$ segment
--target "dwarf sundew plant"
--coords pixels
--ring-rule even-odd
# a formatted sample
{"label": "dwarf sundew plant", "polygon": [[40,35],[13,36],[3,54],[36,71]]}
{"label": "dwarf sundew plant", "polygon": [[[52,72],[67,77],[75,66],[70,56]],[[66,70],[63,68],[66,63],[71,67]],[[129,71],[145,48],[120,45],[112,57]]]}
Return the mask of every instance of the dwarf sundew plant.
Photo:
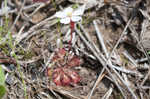
{"label": "dwarf sundew plant", "polygon": [[[82,60],[72,51],[71,52],[72,35],[74,31],[75,25],[75,23],[81,21],[82,19],[82,17],[81,17],[83,14],[85,9],[85,5],[82,5],[82,6],[76,9],[74,9],[70,7],[67,8],[62,11],[56,12],[55,17],[57,17],[60,23],[66,24],[70,24],[71,34],[71,40],[69,42],[70,48],[68,50],[64,47],[60,47],[61,43],[61,39],[57,39],[57,47],[54,52],[54,56],[52,56],[51,62],[52,62],[50,67],[47,68],[47,72],[48,76],[52,77],[52,79],[55,84],[60,86],[71,85],[78,83],[80,81],[80,77],[78,73],[73,69],[74,67],[79,66],[82,64]],[[60,31],[61,30],[57,31],[60,32]],[[60,27],[59,28],[60,30]]]}
{"label": "dwarf sundew plant", "polygon": [[78,83],[80,81],[80,77],[76,71],[74,71],[73,67],[74,67],[78,66],[82,64],[82,60],[73,53],[70,53],[70,50],[69,52],[64,48],[60,48],[58,49],[54,52],[54,56],[52,58],[52,64],[55,66],[47,68],[47,75],[51,77],[52,75],[52,79],[55,84],[61,86],[70,85]]}
{"label": "dwarf sundew plant", "polygon": [[74,9],[70,7],[67,8],[62,11],[56,12],[55,17],[60,18],[60,23],[66,24],[70,24],[71,34],[71,40],[69,42],[71,46],[72,39],[72,35],[74,30],[75,23],[82,20],[82,17],[81,16],[83,15],[85,8],[86,5],[83,5],[77,9]]}

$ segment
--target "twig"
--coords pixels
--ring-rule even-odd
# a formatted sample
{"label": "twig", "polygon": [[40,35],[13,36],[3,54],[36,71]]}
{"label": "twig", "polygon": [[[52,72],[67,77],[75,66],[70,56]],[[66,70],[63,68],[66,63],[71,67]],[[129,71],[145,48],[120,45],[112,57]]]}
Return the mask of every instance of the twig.
{"label": "twig", "polygon": [[89,34],[80,23],[79,25],[80,27],[84,33],[84,34],[87,38],[89,43],[93,46],[94,50],[98,53],[100,53],[100,50],[99,49],[92,40]]}
{"label": "twig", "polygon": [[[136,39],[141,47],[145,55],[148,59],[148,63],[150,64],[150,58],[145,49],[143,46],[144,45],[140,42],[139,41],[137,37]],[[141,84],[141,87],[143,85],[150,74],[150,67],[146,76],[145,76]],[[129,27],[132,32],[132,33],[137,34],[138,34],[135,29],[131,24],[130,27]],[[144,32],[143,29],[142,29],[141,34]],[[145,28],[144,27],[144,23],[143,26],[142,28]]]}
{"label": "twig", "polygon": [[149,13],[141,9],[138,10],[144,15],[142,16],[145,16],[150,22],[150,15],[148,14]]}
{"label": "twig", "polygon": [[14,43],[16,43],[14,45],[18,44],[18,41],[20,41],[20,38],[23,31],[25,27],[25,25],[23,25],[17,34],[15,38],[16,38]]}
{"label": "twig", "polygon": [[[107,67],[107,64],[109,66],[118,77],[127,88],[134,98],[137,99],[136,95],[134,93],[129,86],[125,83],[123,79],[117,71],[113,68],[111,62],[110,64],[110,60],[109,62],[111,56],[109,56],[107,60],[105,58],[101,53],[96,54],[96,53],[92,47],[87,44],[88,46],[94,54],[98,60],[102,63],[103,67],[104,65],[109,74],[112,78],[114,81],[121,92],[121,94],[122,92],[124,96],[124,93],[123,93],[121,88],[120,87],[116,81],[116,80],[113,76],[110,71]],[[129,24],[131,20],[132,19],[130,19],[122,34],[123,34],[124,34],[127,28],[127,27]],[[80,23],[79,25],[83,31],[85,31],[82,25]],[[124,35],[122,35],[118,41],[119,42],[123,36]],[[86,31],[85,35],[89,34],[87,32]],[[85,38],[85,43],[87,43],[86,39]],[[80,32],[80,30],[78,34],[79,36]],[[112,51],[110,55],[113,53],[113,51]],[[114,47],[114,50],[116,47],[118,46]],[[115,44],[117,45],[120,43]]]}
{"label": "twig", "polygon": [[134,60],[138,63],[140,63],[148,61],[148,58],[142,58],[140,59],[139,59]]}
{"label": "twig", "polygon": [[[33,26],[26,32],[22,33],[23,34],[20,38],[20,41],[18,41],[18,43],[23,40],[26,38],[28,39],[30,35],[31,38],[31,36],[36,34],[38,32],[33,30],[35,30],[35,29],[43,25],[49,21],[50,20],[54,18],[54,16],[52,16],[48,18],[37,24]],[[54,22],[53,22],[49,25],[51,26],[57,23],[57,21],[55,19]]]}
{"label": "twig", "polygon": [[105,75],[103,75],[103,74],[105,70],[105,68],[103,68],[96,81],[91,91],[88,96],[88,99],[91,99],[93,93],[95,89],[99,83],[103,78]]}
{"label": "twig", "polygon": [[[108,72],[108,73],[111,77],[115,83],[118,88],[121,92],[125,99],[127,99],[125,95],[124,96],[124,92],[123,92],[121,87],[120,87],[118,83],[114,77],[111,73],[106,64],[104,60],[100,58],[100,57],[97,53],[93,48],[84,37],[80,31],[76,28],[75,29],[75,30],[80,37],[88,47],[89,47],[92,52],[101,63],[103,66]],[[81,25],[80,24],[80,26],[81,26]]]}
{"label": "twig", "polygon": [[[99,53],[97,56],[97,54],[95,55],[96,52],[93,52],[94,50],[93,48],[91,49],[90,47],[91,50],[94,54],[98,60],[102,63],[103,67],[104,65],[109,74],[112,78],[116,84],[118,88],[120,88],[117,84],[117,83],[115,79],[109,70],[106,65],[108,65],[119,78],[122,82],[127,88],[128,90],[132,95],[135,99],[137,99],[136,95],[134,93],[131,89],[124,81],[120,75],[112,66],[112,64],[107,60],[110,60],[111,56],[111,55],[117,47],[119,43],[123,36],[126,32],[125,32],[127,28],[132,20],[132,17],[128,22],[123,32],[122,33],[122,34],[120,38],[115,46],[112,51],[109,55],[108,59],[106,60],[103,55]],[[85,30],[83,28],[83,27],[80,23],[79,25],[84,32]],[[79,31],[78,35],[80,33]],[[120,91],[122,91],[121,88]],[[85,35],[87,34],[86,32]],[[123,91],[122,93],[124,94]],[[87,43],[86,41],[85,43]]]}
{"label": "twig", "polygon": [[112,54],[119,44],[121,40],[126,33],[126,31],[132,20],[132,19],[131,17],[124,29],[118,41],[117,42],[109,55],[108,60],[110,59]]}
{"label": "twig", "polygon": [[[150,65],[150,57],[144,47],[142,43],[140,43],[140,45],[142,48],[146,57],[148,58],[148,62]],[[141,84],[141,86],[144,85],[145,81],[147,80],[149,75],[150,75],[150,67],[146,76],[145,76]],[[145,24],[146,26],[146,22],[149,22],[147,21],[142,24],[142,29],[141,34],[143,34],[145,32],[146,28]]]}
{"label": "twig", "polygon": [[10,29],[10,31],[12,31],[15,25],[19,18],[21,14],[26,1],[27,0],[24,0],[20,10],[13,24]]}
{"label": "twig", "polygon": [[34,15],[39,9],[45,6],[45,4],[43,3],[38,6],[40,7],[38,7],[29,15],[30,17]]}
{"label": "twig", "polygon": [[108,53],[105,45],[104,42],[102,35],[99,29],[95,20],[93,22],[96,32],[97,36],[98,36],[99,42],[100,43],[105,54],[108,59]]}
{"label": "twig", "polygon": [[139,67],[138,66],[136,62],[136,59],[135,61],[131,55],[129,55],[129,54],[126,50],[125,52],[124,50],[123,55],[127,58],[133,63],[135,67]]}
{"label": "twig", "polygon": [[[23,7],[23,11],[25,11],[31,9],[32,8],[33,10],[35,6],[36,7],[40,5],[40,3],[37,3],[35,4]],[[7,12],[8,14],[17,12],[19,10],[15,9],[12,9],[14,10],[11,10]],[[0,16],[2,16],[6,13],[0,13]]]}
{"label": "twig", "polygon": [[106,93],[102,98],[103,99],[109,99],[109,98],[113,91],[113,88],[111,86],[108,91]]}

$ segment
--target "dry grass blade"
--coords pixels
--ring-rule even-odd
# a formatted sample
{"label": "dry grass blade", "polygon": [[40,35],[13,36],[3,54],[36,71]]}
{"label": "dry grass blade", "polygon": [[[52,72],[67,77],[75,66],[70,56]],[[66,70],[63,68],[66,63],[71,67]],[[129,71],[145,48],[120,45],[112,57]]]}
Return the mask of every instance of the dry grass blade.
{"label": "dry grass blade", "polygon": [[113,88],[111,86],[110,88],[107,92],[102,98],[103,99],[109,99],[109,98],[113,91]]}
{"label": "dry grass blade", "polygon": [[[144,53],[144,55],[147,57],[149,65],[150,63],[150,58],[148,54],[143,46],[143,45],[140,41],[139,43],[139,39],[136,37],[135,37],[139,45]],[[148,71],[148,72],[144,78],[141,84],[142,86],[144,84],[150,74],[150,67]],[[135,29],[131,24],[130,27],[129,27],[134,35],[138,34]],[[145,29],[144,30],[145,26],[144,24],[146,23],[143,23],[143,24],[142,31],[141,35],[143,33]]]}
{"label": "dry grass blade", "polygon": [[23,98],[30,99],[72,99],[114,99],[118,98],[131,99],[131,98],[136,99],[140,98],[143,99],[149,99],[150,95],[150,66],[150,42],[150,1],[148,0],[0,0],[0,52],[3,56],[0,55],[0,63],[5,72],[6,85],[8,92],[4,98],[9,99],[25,99]]}
{"label": "dry grass blade", "polygon": [[[113,80],[118,88],[121,92],[125,99],[126,99],[126,95],[125,97],[123,90],[122,92],[122,89],[115,78],[114,77],[110,71],[102,58],[100,58],[100,57],[93,48],[84,37],[81,32],[77,29],[75,29],[77,33],[87,46],[88,46],[95,56],[102,64],[107,71],[109,75],[110,75]],[[81,23],[80,26],[82,29]],[[114,69],[115,68],[111,69],[114,70]],[[112,68],[111,65],[110,67]],[[109,65],[109,64],[108,63],[108,65]]]}
{"label": "dry grass blade", "polygon": [[[106,69],[108,72],[108,73],[112,78],[122,93],[123,94],[124,94],[120,87],[118,85],[115,79],[112,74],[111,74],[109,70],[105,65],[107,64],[108,64],[108,65],[114,72],[119,78],[122,82],[127,88],[128,90],[132,95],[135,99],[137,99],[136,95],[134,93],[130,87],[129,89],[129,87],[124,81],[120,75],[112,66],[109,61],[108,61],[109,59],[110,60],[112,54],[117,47],[120,42],[122,38],[125,34],[127,32],[125,32],[128,27],[129,26],[131,21],[132,21],[132,17],[128,22],[121,35],[119,39],[115,45],[112,51],[109,55],[108,60],[107,61],[100,53],[99,54],[101,55],[102,59],[96,54],[97,53],[93,51],[95,50],[90,46],[88,46],[94,54],[103,65],[103,67],[104,65]],[[84,32],[86,31],[84,30],[82,25],[80,23],[79,25]],[[80,36],[82,35],[79,33],[77,33],[81,35]],[[84,34],[87,35],[87,34],[88,33]],[[106,64],[104,62],[105,60]]]}
{"label": "dry grass blade", "polygon": [[52,90],[53,90],[66,96],[69,98],[74,99],[82,99],[73,95],[68,91],[61,89],[61,86],[60,88],[52,86]]}
{"label": "dry grass blade", "polygon": [[126,31],[130,24],[131,24],[132,18],[130,18],[125,27],[122,33],[121,34],[120,38],[119,39],[113,48],[110,54],[109,53],[108,61],[110,59],[112,54],[119,44],[121,40],[126,33]]}
{"label": "dry grass blade", "polygon": [[24,1],[21,6],[21,8],[13,24],[10,29],[10,31],[12,31],[15,25],[19,18],[22,13],[24,6],[26,2],[26,0],[24,0]]}
{"label": "dry grass blade", "polygon": [[95,20],[93,22],[96,32],[97,35],[100,43],[105,54],[108,59],[108,52],[104,43],[104,41],[101,33],[99,29]]}
{"label": "dry grass blade", "polygon": [[130,54],[126,51],[123,52],[123,53],[125,57],[129,59],[134,65],[135,67],[139,67],[138,66],[136,62],[131,55],[128,55]]}
{"label": "dry grass blade", "polygon": [[103,68],[96,81],[91,91],[88,95],[88,98],[86,99],[91,99],[92,95],[98,84],[99,84],[106,74],[104,73],[105,69],[106,68]]}
{"label": "dry grass blade", "polygon": [[[35,4],[23,7],[23,9],[24,11],[34,9],[34,7],[36,7],[40,5],[41,4],[37,3]],[[8,14],[15,13],[19,10],[16,9],[18,8],[11,10],[7,12]],[[2,16],[6,13],[0,13],[0,16]]]}

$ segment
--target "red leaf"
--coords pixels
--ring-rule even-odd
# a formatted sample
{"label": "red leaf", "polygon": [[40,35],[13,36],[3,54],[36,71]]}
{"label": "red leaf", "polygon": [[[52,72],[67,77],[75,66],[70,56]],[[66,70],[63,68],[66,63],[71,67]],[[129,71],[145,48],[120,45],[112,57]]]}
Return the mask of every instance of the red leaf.
{"label": "red leaf", "polygon": [[53,76],[52,74],[53,78],[53,82],[57,85],[62,85],[61,78],[62,80],[62,69],[58,68],[53,71]]}
{"label": "red leaf", "polygon": [[80,81],[80,76],[75,72],[74,72],[69,76],[72,78],[72,82],[76,84],[77,83]]}
{"label": "red leaf", "polygon": [[80,77],[75,71],[69,70],[68,69],[67,74],[71,79],[71,82],[75,84],[79,82],[80,81]]}
{"label": "red leaf", "polygon": [[66,55],[66,50],[63,48],[62,48],[57,51],[55,53],[52,59],[53,62],[60,60],[63,60],[65,55]]}
{"label": "red leaf", "polygon": [[72,66],[71,67],[75,66],[79,66],[81,63],[81,62],[80,58],[79,58],[75,56],[68,62],[68,66]]}
{"label": "red leaf", "polygon": [[53,62],[55,62],[59,59],[58,55],[54,55],[52,59]]}
{"label": "red leaf", "polygon": [[59,49],[59,51],[57,53],[57,55],[61,58],[63,58],[66,54],[66,50],[63,48]]}
{"label": "red leaf", "polygon": [[61,79],[61,75],[56,75],[58,76],[54,79],[53,80],[53,81],[55,84],[60,86],[61,84],[62,86]]}
{"label": "red leaf", "polygon": [[71,81],[70,77],[64,73],[62,79],[62,85],[69,85]]}

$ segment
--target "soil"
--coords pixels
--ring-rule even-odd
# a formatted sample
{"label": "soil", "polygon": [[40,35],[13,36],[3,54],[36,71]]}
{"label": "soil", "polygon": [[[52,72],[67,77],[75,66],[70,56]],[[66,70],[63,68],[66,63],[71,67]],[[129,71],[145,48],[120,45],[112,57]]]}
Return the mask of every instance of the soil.
{"label": "soil", "polygon": [[[7,17],[2,12],[4,1],[0,1],[1,6],[0,11],[0,18],[1,22],[0,31],[0,62],[3,66],[5,72],[7,93],[5,94],[4,99],[124,99],[122,98],[131,99],[149,99],[150,95],[149,90],[150,86],[149,67],[150,60],[149,55],[149,37],[150,15],[149,7],[150,3],[149,0],[32,0],[9,0],[7,5],[9,8]],[[70,45],[70,33],[67,34],[70,28],[70,24],[61,24],[58,19],[59,18],[54,17],[55,13],[64,9],[70,6],[76,8],[86,3],[90,5],[85,8],[84,14],[82,16],[82,21],[76,23],[75,34],[73,38],[72,45]],[[80,81],[76,83],[69,82],[67,85],[58,85],[54,82],[53,71],[58,68],[65,68],[64,63],[70,62],[68,58],[70,54],[78,57],[81,61],[80,66],[65,67],[69,70],[72,70],[80,76]],[[63,48],[67,51],[63,59],[56,59],[55,63],[53,57],[59,48]],[[103,42],[99,40],[96,28],[97,25],[103,39]],[[50,75],[47,75],[48,67],[54,70],[49,71]],[[12,39],[9,37],[8,32],[11,32]],[[107,50],[102,45],[102,44],[104,44]],[[61,43],[57,42],[61,39]],[[71,80],[74,79],[69,76]],[[93,23],[96,22],[96,26]],[[76,64],[76,61],[72,61]]]}

